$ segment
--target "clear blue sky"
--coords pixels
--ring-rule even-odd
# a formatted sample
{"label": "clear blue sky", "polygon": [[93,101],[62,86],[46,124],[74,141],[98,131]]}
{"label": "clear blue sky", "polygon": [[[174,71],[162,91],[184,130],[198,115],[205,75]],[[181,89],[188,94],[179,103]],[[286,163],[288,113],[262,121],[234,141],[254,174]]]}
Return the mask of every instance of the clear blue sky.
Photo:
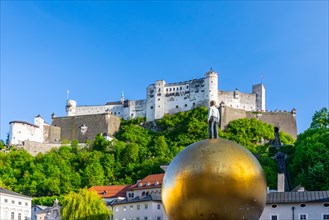
{"label": "clear blue sky", "polygon": [[105,1],[1,1],[1,139],[5,140],[9,129],[9,121],[20,120],[32,123],[35,116],[39,114],[50,124],[53,111],[58,116],[65,116],[66,90],[70,91],[69,97],[76,100],[79,105],[102,105],[109,101],[119,100],[123,90],[126,99],[144,99],[146,95],[146,87],[160,78],[168,82],[177,82],[201,77],[211,67],[219,73],[219,90],[233,91],[236,87],[242,92],[250,93],[252,84],[260,83],[260,75],[264,75],[263,83],[266,89],[266,109],[271,110],[290,110],[296,107],[298,134],[309,127],[313,114],[323,107],[328,107],[328,1],[212,1],[204,2],[192,1],[126,2]]}

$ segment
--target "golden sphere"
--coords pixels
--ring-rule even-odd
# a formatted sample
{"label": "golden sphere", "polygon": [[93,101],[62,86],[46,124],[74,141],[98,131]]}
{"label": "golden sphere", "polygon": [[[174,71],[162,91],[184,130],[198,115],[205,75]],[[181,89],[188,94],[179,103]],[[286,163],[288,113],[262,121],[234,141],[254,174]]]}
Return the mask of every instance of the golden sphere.
{"label": "golden sphere", "polygon": [[259,219],[265,206],[266,194],[266,181],[261,166],[255,157],[246,149],[240,145],[234,142],[219,138],[221,139],[207,139],[190,145],[180,152],[172,161],[168,167],[165,174],[162,187],[162,201],[169,220],[228,220],[250,220]]}

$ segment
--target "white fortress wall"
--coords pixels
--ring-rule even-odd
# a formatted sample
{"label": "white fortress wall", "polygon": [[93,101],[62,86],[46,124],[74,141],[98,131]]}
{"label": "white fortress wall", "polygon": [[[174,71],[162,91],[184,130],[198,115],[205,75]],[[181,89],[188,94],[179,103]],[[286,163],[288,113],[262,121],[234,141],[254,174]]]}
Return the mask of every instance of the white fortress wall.
{"label": "white fortress wall", "polygon": [[39,142],[42,140],[42,135],[44,135],[40,132],[37,131],[40,130],[38,126],[25,122],[14,121],[10,123],[9,141],[11,145],[22,145],[24,141],[29,140]]}
{"label": "white fortress wall", "polygon": [[202,79],[198,79],[200,80],[193,80],[180,83],[176,83],[168,84],[165,89],[166,94],[165,95],[165,113],[173,114],[177,113],[181,111],[187,111],[193,108],[196,104],[197,103],[204,100],[204,84]]}
{"label": "white fortress wall", "polygon": [[76,111],[74,116],[85,115],[96,114],[100,114],[105,113],[106,107],[106,106],[102,105],[104,106],[76,106]]}
{"label": "white fortress wall", "polygon": [[139,117],[145,117],[146,113],[146,100],[138,100],[134,101],[128,101],[128,107],[124,106],[124,119],[131,119]]}
{"label": "white fortress wall", "polygon": [[256,95],[254,94],[246,93],[242,93],[236,90],[234,92],[218,91],[218,98],[219,104],[222,102],[224,102],[226,106],[228,106],[234,108],[241,109],[249,111],[255,111],[256,109]]}

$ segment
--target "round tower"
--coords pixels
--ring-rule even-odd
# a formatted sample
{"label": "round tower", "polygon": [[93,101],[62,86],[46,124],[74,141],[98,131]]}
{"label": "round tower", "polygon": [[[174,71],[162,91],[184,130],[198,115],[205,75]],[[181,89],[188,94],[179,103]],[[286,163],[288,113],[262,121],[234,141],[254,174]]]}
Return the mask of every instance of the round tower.
{"label": "round tower", "polygon": [[215,73],[211,67],[209,71],[205,73],[205,100],[207,101],[207,105],[209,105],[209,102],[212,100],[216,101],[216,105],[219,105],[218,100],[218,75],[216,72]]}
{"label": "round tower", "polygon": [[66,107],[67,116],[75,116],[76,112],[76,101],[74,100],[67,100]]}

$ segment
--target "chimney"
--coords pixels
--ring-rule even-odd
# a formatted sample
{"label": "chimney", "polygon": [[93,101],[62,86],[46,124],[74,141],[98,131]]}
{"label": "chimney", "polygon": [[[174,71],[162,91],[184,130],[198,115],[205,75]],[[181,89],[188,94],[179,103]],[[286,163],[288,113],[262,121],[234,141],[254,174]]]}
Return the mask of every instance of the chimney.
{"label": "chimney", "polygon": [[285,177],[284,173],[278,173],[277,187],[277,191],[280,192],[284,192],[285,190]]}

